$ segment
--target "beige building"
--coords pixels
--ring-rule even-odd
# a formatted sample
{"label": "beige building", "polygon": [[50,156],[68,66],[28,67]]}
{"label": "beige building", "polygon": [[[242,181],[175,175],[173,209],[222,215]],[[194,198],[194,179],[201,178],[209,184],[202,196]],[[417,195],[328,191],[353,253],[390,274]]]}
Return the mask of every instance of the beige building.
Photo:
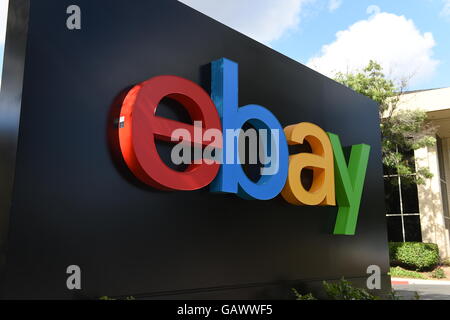
{"label": "beige building", "polygon": [[433,174],[433,178],[427,180],[425,185],[415,186],[402,186],[401,179],[396,176],[385,177],[385,179],[398,179],[398,187],[386,185],[392,189],[386,191],[387,199],[387,209],[389,237],[391,241],[417,241],[430,242],[438,244],[443,258],[450,258],[450,215],[449,211],[450,189],[447,185],[450,181],[450,88],[411,91],[402,96],[399,105],[399,109],[420,109],[427,112],[429,120],[438,127],[436,146],[416,150],[414,154],[416,167],[428,167]]}

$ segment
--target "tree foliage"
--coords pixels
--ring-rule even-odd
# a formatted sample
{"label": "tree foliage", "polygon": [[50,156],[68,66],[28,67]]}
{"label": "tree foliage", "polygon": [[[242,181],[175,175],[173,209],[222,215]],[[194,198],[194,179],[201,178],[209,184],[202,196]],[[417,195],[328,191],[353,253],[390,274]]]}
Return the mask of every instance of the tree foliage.
{"label": "tree foliage", "polygon": [[356,91],[370,98],[379,104],[379,113],[381,121],[382,147],[382,157],[386,175],[398,173],[406,183],[410,183],[423,184],[427,178],[433,177],[428,168],[415,168],[414,158],[411,151],[435,145],[436,141],[435,136],[436,128],[427,121],[427,115],[425,111],[421,110],[399,110],[399,106],[400,98],[404,93],[407,82],[402,80],[399,85],[385,77],[381,65],[376,62],[371,60],[367,66],[361,71],[354,73],[337,73],[335,80]]}

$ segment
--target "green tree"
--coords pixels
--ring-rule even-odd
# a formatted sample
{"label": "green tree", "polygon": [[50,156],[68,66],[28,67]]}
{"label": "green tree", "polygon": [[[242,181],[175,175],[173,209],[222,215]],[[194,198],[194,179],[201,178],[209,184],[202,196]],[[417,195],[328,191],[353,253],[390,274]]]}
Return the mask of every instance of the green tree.
{"label": "green tree", "polygon": [[399,85],[385,77],[381,65],[376,62],[371,60],[365,69],[355,73],[337,73],[335,80],[356,91],[370,98],[379,104],[379,113],[381,121],[382,149],[382,157],[385,170],[385,174],[398,173],[406,183],[424,184],[427,178],[433,177],[428,168],[423,167],[414,169],[414,158],[408,155],[408,151],[414,150],[435,145],[436,141],[435,136],[436,128],[427,121],[427,115],[425,111],[419,110],[398,110],[400,98],[404,92],[407,82],[402,80]]}

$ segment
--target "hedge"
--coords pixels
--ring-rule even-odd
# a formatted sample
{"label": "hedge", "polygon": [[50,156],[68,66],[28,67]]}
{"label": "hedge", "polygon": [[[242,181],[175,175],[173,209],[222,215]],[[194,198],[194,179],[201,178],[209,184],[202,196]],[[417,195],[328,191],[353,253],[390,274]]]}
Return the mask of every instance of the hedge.
{"label": "hedge", "polygon": [[437,245],[432,243],[408,242],[389,242],[389,249],[391,266],[400,266],[408,270],[421,271],[428,271],[434,269],[440,262],[439,250]]}

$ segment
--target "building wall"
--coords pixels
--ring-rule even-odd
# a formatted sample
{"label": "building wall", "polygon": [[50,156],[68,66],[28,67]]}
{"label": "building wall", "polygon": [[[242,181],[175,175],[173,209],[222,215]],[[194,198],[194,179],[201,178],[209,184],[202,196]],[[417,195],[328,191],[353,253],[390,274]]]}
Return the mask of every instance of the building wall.
{"label": "building wall", "polygon": [[446,109],[450,108],[450,87],[448,88],[437,89],[429,90],[419,91],[407,93],[401,97],[399,105],[400,109],[420,109],[428,112]]}
{"label": "building wall", "polygon": [[[426,111],[428,115],[428,119],[437,129],[437,135],[441,138],[442,144],[442,155],[439,156],[437,146],[419,149],[415,151],[416,167],[428,167],[433,175],[432,179],[427,179],[425,184],[418,186],[419,206],[421,221],[422,237],[424,242],[431,242],[439,245],[441,257],[445,259],[450,257],[450,241],[449,237],[450,215],[447,204],[450,202],[450,187],[443,188],[442,183],[450,186],[450,88],[443,88],[441,89],[435,89],[411,92],[403,95],[400,100],[398,108],[401,110],[411,110],[420,109]],[[440,172],[440,165],[439,157],[443,163],[441,163],[442,172]],[[446,178],[441,182],[441,177]]]}
{"label": "building wall", "polygon": [[[447,207],[450,202],[450,138],[444,138],[443,141],[443,153],[444,163],[446,182],[447,187],[444,195],[447,201]],[[443,213],[444,222],[445,230],[446,230],[445,234],[447,247],[447,253],[444,258],[450,258],[450,212],[447,208]]]}
{"label": "building wall", "polygon": [[420,216],[423,242],[428,242],[435,243],[439,246],[441,258],[445,258],[449,257],[450,248],[449,243],[448,231],[445,226],[443,207],[443,203],[441,195],[441,191],[438,159],[436,147],[429,147],[416,150],[415,154],[417,167],[428,167],[433,175],[432,179],[427,179],[424,185],[419,185],[418,189]]}

